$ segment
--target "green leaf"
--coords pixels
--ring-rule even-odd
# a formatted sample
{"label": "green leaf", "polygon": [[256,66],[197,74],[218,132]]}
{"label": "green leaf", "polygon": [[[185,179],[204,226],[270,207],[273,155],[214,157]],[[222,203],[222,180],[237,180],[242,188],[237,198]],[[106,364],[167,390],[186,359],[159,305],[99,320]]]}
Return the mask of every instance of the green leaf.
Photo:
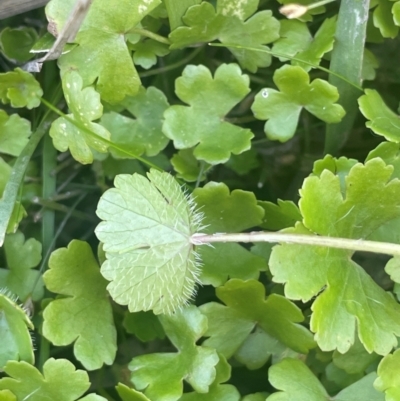
{"label": "green leaf", "polygon": [[295,351],[306,353],[315,346],[311,333],[304,327],[299,324],[304,318],[301,310],[283,296],[272,294],[265,299],[265,288],[261,283],[255,280],[244,281],[236,279],[232,279],[223,286],[217,288],[216,293],[219,299],[224,302],[226,306],[213,302],[205,304],[200,307],[201,312],[208,317],[209,326],[205,335],[210,338],[205,341],[204,345],[213,347],[227,358],[231,357],[239,348],[257,325],[268,334]]}
{"label": "green leaf", "polygon": [[231,367],[223,356],[219,356],[219,361],[216,367],[216,376],[214,382],[210,385],[208,393],[203,393],[191,392],[183,394],[179,401],[240,401],[240,395],[237,389],[233,385],[229,384],[220,384],[229,380],[231,373]]}
{"label": "green leaf", "polygon": [[260,166],[260,163],[257,152],[252,148],[251,149],[238,155],[232,155],[228,162],[226,163],[226,167],[227,167],[234,171],[239,175],[242,176],[247,174],[251,171]]}
{"label": "green leaf", "polygon": [[[336,349],[343,354],[353,345],[357,321],[358,335],[367,351],[385,355],[397,344],[396,336],[400,335],[400,308],[391,295],[378,286],[366,272],[351,259],[352,252],[321,247],[308,247],[287,244],[274,247],[269,263],[274,282],[285,283],[285,295],[291,299],[307,301],[317,296],[312,306],[311,330],[317,333],[315,337],[321,349],[327,351]],[[367,238],[381,226],[394,219],[399,218],[400,213],[397,202],[400,195],[400,180],[389,181],[393,168],[384,164],[381,159],[374,159],[364,165],[357,164],[352,167],[345,180],[345,188],[340,188],[340,178],[326,169],[318,176],[311,176],[306,179],[301,190],[300,210],[303,216],[303,225],[298,223],[290,232],[349,238]]]}
{"label": "green leaf", "polygon": [[182,0],[178,1],[174,0],[164,0],[168,15],[170,25],[170,29],[173,30],[179,26],[183,25],[182,18],[185,13],[190,6],[198,4],[202,1],[200,0]]}
{"label": "green leaf", "polygon": [[265,125],[264,130],[268,138],[274,140],[285,142],[294,136],[301,110],[304,108],[318,118],[328,123],[336,123],[340,121],[345,113],[344,109],[339,104],[335,103],[339,97],[336,88],[325,81],[320,79],[316,79],[310,84],[309,75],[300,66],[293,66],[285,65],[274,72],[274,82],[280,91],[270,88],[264,88],[256,95],[255,100],[252,106],[252,110],[256,118],[262,120],[268,120]]}
{"label": "green leaf", "polygon": [[133,389],[128,387],[122,383],[118,383],[116,387],[118,394],[121,398],[124,401],[152,401],[144,395],[144,394]]}
{"label": "green leaf", "polygon": [[113,362],[116,352],[116,332],[113,321],[112,311],[106,288],[107,283],[100,274],[98,265],[88,244],[74,239],[66,248],[61,248],[53,252],[49,261],[49,269],[44,275],[45,286],[51,291],[65,296],[50,302],[43,313],[43,335],[56,346],[64,346],[74,342],[74,355],[87,370],[99,369],[104,363],[109,365]]}
{"label": "green leaf", "polygon": [[6,27],[1,31],[0,36],[0,46],[5,56],[10,59],[15,60],[19,62],[26,62],[34,56],[30,52],[30,51],[38,36],[36,32],[33,28],[28,27],[24,27],[14,28]]}
{"label": "green leaf", "polygon": [[198,274],[195,253],[189,237],[199,229],[199,219],[192,208],[190,199],[183,194],[179,185],[171,175],[153,170],[148,175],[148,179],[137,174],[131,175],[120,175],[115,178],[115,189],[110,189],[103,194],[98,205],[97,214],[103,221],[96,229],[97,236],[104,244],[107,260],[102,266],[101,272],[106,279],[111,281],[107,288],[113,298],[118,304],[127,305],[130,311],[153,310],[155,314],[170,313],[187,302],[193,295]]}
{"label": "green leaf", "polygon": [[[117,103],[123,100],[126,95],[134,96],[139,89],[140,81],[127,45],[124,36],[161,2],[161,0],[140,0],[133,2],[129,0],[122,0],[117,3],[111,3],[106,0],[97,0],[91,7],[75,39],[79,45],[66,54],[60,57],[59,66],[64,73],[71,69],[76,70],[83,78],[83,87],[96,83],[96,89],[104,100],[110,103]],[[74,0],[52,0],[46,7],[47,18],[53,22],[56,32],[60,32],[75,2]]]}
{"label": "green leaf", "polygon": [[86,133],[82,128],[87,128],[102,138],[109,140],[111,135],[102,125],[91,122],[101,117],[103,108],[100,102],[100,95],[91,87],[82,88],[82,77],[75,71],[68,71],[62,76],[63,89],[67,103],[72,113],[67,115],[70,119],[78,124],[78,126],[74,124],[65,118],[61,117],[54,121],[50,129],[50,135],[53,139],[53,144],[57,150],[62,151],[70,150],[73,157],[82,164],[93,163],[93,156],[92,149],[103,153],[107,151],[107,145],[100,140]]}
{"label": "green leaf", "polygon": [[178,174],[177,175],[178,178],[182,178],[188,182],[194,182],[198,180],[203,181],[206,179],[206,173],[211,167],[209,164],[202,161],[198,161],[193,154],[193,149],[182,149],[171,158],[171,163]]}
{"label": "green leaf", "polygon": [[17,400],[14,394],[13,394],[8,390],[1,390],[0,393],[0,401],[17,401]]}
{"label": "green leaf", "polygon": [[[162,124],[163,114],[169,105],[164,93],[155,87],[150,87],[146,89],[141,88],[135,97],[127,97],[121,104],[134,116],[136,116],[136,120],[114,112],[103,115],[101,123],[111,134],[111,141],[125,150],[134,154],[140,156],[144,153],[148,156],[155,156],[166,147],[169,141],[167,137],[162,132]],[[110,152],[114,157],[126,158],[127,155],[111,147]]]}
{"label": "green leaf", "polygon": [[365,94],[358,99],[360,110],[367,119],[366,126],[372,130],[375,133],[384,137],[389,141],[396,142],[400,142],[400,121],[399,116],[389,109],[377,91],[372,89],[366,89]]}
{"label": "green leaf", "polygon": [[[82,370],[76,370],[73,364],[65,359],[59,359],[49,358],[45,363],[43,367],[43,374],[33,366],[25,362],[10,361],[6,366],[5,371],[10,377],[0,378],[0,389],[7,389],[12,391],[16,396],[18,400],[29,399],[29,401],[58,400],[56,401],[72,401],[76,400],[86,392],[90,385],[88,378],[87,372]],[[85,397],[82,401],[86,398],[87,401],[91,400]]]}
{"label": "green leaf", "polygon": [[40,99],[43,93],[39,83],[34,79],[33,75],[18,68],[13,71],[0,74],[0,95],[1,101],[5,104],[10,103],[12,107],[17,108],[26,107],[30,109],[40,106]]}
{"label": "green leaf", "polygon": [[267,333],[262,329],[260,327],[256,326],[235,353],[234,356],[236,360],[244,365],[250,370],[260,369],[272,356],[272,364],[286,357],[297,357],[300,355],[284,345],[275,338]]}
{"label": "green leaf", "polygon": [[[295,399],[297,401],[324,401],[331,399],[324,388],[313,373],[301,360],[288,358],[269,368],[269,379],[271,384],[276,388],[281,391],[273,394],[267,398],[267,401],[290,401]],[[365,400],[374,401],[384,401],[383,394],[376,391],[373,387],[373,382],[377,374],[371,373],[343,390],[332,399],[339,401],[361,401]]]}
{"label": "green leaf", "polygon": [[394,17],[392,13],[393,1],[385,0],[378,0],[378,6],[374,9],[373,16],[373,20],[374,26],[380,30],[381,35],[385,38],[392,38],[392,39],[396,37],[399,31],[399,27],[395,25]]}
{"label": "green leaf", "polygon": [[151,39],[148,39],[141,42],[131,45],[130,44],[130,48],[135,51],[133,56],[133,60],[136,65],[139,65],[145,69],[149,69],[150,68],[157,63],[157,56],[161,57],[165,56],[169,53],[169,49],[167,45],[156,41]]}
{"label": "green leaf", "polygon": [[165,335],[164,331],[158,319],[152,312],[148,311],[149,312],[126,313],[124,317],[123,324],[127,332],[135,335],[140,341],[144,342],[151,341],[157,338],[163,339]]}
{"label": "green leaf", "polygon": [[210,71],[204,65],[196,66],[190,65],[185,68],[181,77],[176,80],[176,93],[179,98],[190,106],[173,105],[164,112],[165,121],[163,127],[163,131],[166,136],[174,141],[175,149],[186,149],[196,146],[193,153],[196,158],[211,164],[225,163],[229,158],[231,153],[238,154],[250,149],[250,141],[254,134],[248,129],[244,129],[224,121],[224,116],[250,92],[248,75],[243,75],[239,67],[235,64],[223,64],[217,68],[213,78]]}
{"label": "green leaf", "polygon": [[400,396],[400,384],[398,379],[400,372],[400,350],[396,350],[393,354],[386,355],[379,364],[377,372],[378,376],[374,383],[374,387],[378,390],[385,393],[385,397],[386,401],[397,401]]}
{"label": "green leaf", "polygon": [[378,60],[374,54],[369,50],[365,47],[364,52],[362,71],[362,79],[365,80],[374,80],[376,77],[376,70],[379,68],[380,64]]}
{"label": "green leaf", "polygon": [[[236,189],[230,193],[228,187],[222,183],[210,182],[202,188],[198,188],[193,192],[198,208],[204,215],[203,222],[207,228],[203,231],[208,233],[223,232],[238,232],[259,225],[264,214],[262,208],[257,205],[257,201],[253,193]],[[258,278],[260,270],[266,270],[266,264],[264,259],[251,253],[239,244],[233,243],[217,243],[211,247],[203,246],[198,250],[203,263],[200,280],[203,284],[211,284],[216,287],[226,282],[228,277],[245,279]],[[247,219],[242,219],[245,214]]]}
{"label": "green leaf", "polygon": [[183,390],[183,380],[187,381],[197,393],[207,393],[216,376],[216,371],[215,367],[219,361],[219,357],[214,349],[202,346],[197,346],[196,342],[203,336],[207,329],[207,320],[195,306],[189,306],[170,316],[160,316],[160,320],[165,332],[178,351],[177,353],[163,353],[144,355],[134,358],[129,365],[132,375],[131,380],[139,390],[145,389],[144,394],[153,401],[165,400],[172,401],[177,400],[181,397]]}
{"label": "green leaf", "polygon": [[297,221],[301,221],[302,217],[300,212],[297,206],[291,201],[285,201],[278,199],[276,204],[266,201],[259,201],[258,204],[260,206],[264,209],[264,217],[262,222],[259,226],[264,229],[272,231],[277,231],[289,227],[293,226]]}
{"label": "green leaf", "polygon": [[[16,302],[11,296],[7,296],[4,292],[0,292],[0,336],[1,340],[0,345],[0,370],[1,372],[8,361],[17,360],[23,360],[33,364],[34,362],[34,356],[32,339],[29,330],[33,330],[33,325],[27,314]],[[0,390],[7,387],[1,387],[1,379],[0,382]]]}
{"label": "green leaf", "polygon": [[345,354],[342,354],[337,351],[333,352],[333,363],[339,368],[343,370],[350,375],[358,373],[363,372],[373,363],[379,359],[378,355],[374,353],[368,353],[365,349],[361,342],[356,338],[355,342]]}
{"label": "green leaf", "polygon": [[269,382],[277,389],[282,391],[271,395],[266,399],[269,401],[290,401],[294,400],[299,401],[324,401],[330,398],[329,397],[325,389],[315,376],[303,362],[297,359],[287,358],[269,368]]}
{"label": "green leaf", "polygon": [[5,239],[4,246],[5,253],[8,269],[0,269],[0,288],[6,288],[16,295],[20,300],[24,302],[31,296],[34,301],[40,300],[44,294],[43,281],[40,272],[32,269],[38,265],[41,260],[42,244],[33,237],[25,241],[24,233],[18,232],[16,233],[7,235]]}
{"label": "green leaf", "polygon": [[344,389],[338,394],[335,396],[335,400],[340,401],[363,401],[367,400],[372,401],[385,401],[385,396],[374,388],[374,382],[376,379],[376,373],[372,372],[362,378]]}
{"label": "green leaf", "polygon": [[[280,36],[281,38],[274,42],[273,51],[279,53],[289,55],[297,59],[291,61],[292,65],[299,65],[307,71],[311,69],[310,64],[319,65],[324,54],[332,50],[334,41],[334,37],[336,25],[336,18],[326,18],[313,38],[310,33],[306,24],[296,20],[285,20],[281,21]],[[308,64],[300,63],[298,59],[306,61]],[[279,57],[282,62],[288,59]]]}
{"label": "green leaf", "polygon": [[31,133],[30,122],[20,117],[16,114],[13,114],[9,117],[6,112],[0,109],[0,153],[8,154],[14,156],[18,156],[22,150],[26,145],[28,143],[28,139]]}
{"label": "green leaf", "polygon": [[400,26],[400,5],[398,1],[397,1],[393,4],[392,11],[394,22],[397,26]]}
{"label": "green leaf", "polygon": [[268,67],[271,63],[271,57],[268,53],[245,49],[246,46],[263,50],[268,50],[267,44],[272,42],[279,38],[279,23],[272,15],[270,10],[256,13],[251,18],[247,19],[255,10],[254,1],[233,4],[225,0],[218,0],[217,5],[217,11],[210,3],[205,2],[189,8],[183,19],[187,27],[182,26],[172,31],[169,37],[172,44],[171,49],[186,47],[201,42],[210,42],[217,39],[224,44],[244,47],[240,49],[228,47],[237,59],[242,68],[246,68],[251,72],[255,73],[259,67]]}

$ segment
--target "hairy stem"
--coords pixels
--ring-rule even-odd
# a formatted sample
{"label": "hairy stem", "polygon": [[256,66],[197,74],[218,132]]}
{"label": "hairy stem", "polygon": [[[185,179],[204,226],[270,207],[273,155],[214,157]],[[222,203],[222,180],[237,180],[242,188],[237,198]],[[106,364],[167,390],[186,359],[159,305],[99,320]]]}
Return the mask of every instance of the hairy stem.
{"label": "hairy stem", "polygon": [[299,244],[344,249],[355,251],[361,251],[400,256],[400,245],[392,243],[378,242],[359,239],[352,239],[332,237],[308,235],[287,233],[265,232],[253,232],[249,233],[227,233],[209,234],[211,235],[197,233],[191,236],[191,243],[195,245],[204,245],[217,242],[231,242],[254,243],[259,242],[280,243]]}

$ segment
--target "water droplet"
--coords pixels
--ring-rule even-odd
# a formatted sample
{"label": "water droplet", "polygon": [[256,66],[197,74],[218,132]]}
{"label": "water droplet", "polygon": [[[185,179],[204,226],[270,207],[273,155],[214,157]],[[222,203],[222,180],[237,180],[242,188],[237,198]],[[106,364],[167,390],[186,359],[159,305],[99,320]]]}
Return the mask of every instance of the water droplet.
{"label": "water droplet", "polygon": [[263,89],[261,93],[262,97],[267,98],[269,95],[268,89]]}

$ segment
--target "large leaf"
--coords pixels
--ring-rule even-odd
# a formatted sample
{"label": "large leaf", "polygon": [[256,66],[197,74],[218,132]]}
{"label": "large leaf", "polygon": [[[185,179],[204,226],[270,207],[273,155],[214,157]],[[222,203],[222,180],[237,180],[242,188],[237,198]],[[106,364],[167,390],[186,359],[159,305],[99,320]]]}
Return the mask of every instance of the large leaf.
{"label": "large leaf", "polygon": [[[285,293],[288,298],[306,301],[316,297],[312,306],[311,329],[317,333],[315,337],[320,347],[326,351],[336,349],[342,353],[346,352],[354,342],[355,331],[358,327],[358,335],[367,351],[385,355],[397,344],[397,338],[400,334],[400,308],[391,295],[378,286],[362,268],[351,259],[353,252],[330,248],[283,244],[274,248],[270,259],[269,266],[275,282],[285,283]],[[328,170],[323,170],[319,176],[313,176],[306,179],[301,190],[300,208],[304,222],[287,231],[308,234],[359,239],[366,238],[383,225],[400,217],[398,202],[400,195],[400,183],[397,179],[389,181],[394,167],[384,165],[381,159],[372,159],[364,165],[360,164],[354,165],[343,179]]]}
{"label": "large leaf", "polygon": [[178,351],[177,353],[163,353],[144,355],[134,358],[129,365],[132,375],[131,379],[137,389],[142,390],[153,401],[172,401],[177,400],[181,397],[183,390],[183,380],[187,381],[197,393],[207,393],[216,376],[216,366],[219,360],[215,349],[196,345],[196,343],[207,330],[207,319],[195,306],[190,306],[170,316],[161,316],[160,320],[165,332]]}
{"label": "large leaf", "polygon": [[153,309],[155,314],[170,313],[187,302],[192,297],[199,272],[196,262],[196,256],[189,238],[199,229],[199,219],[194,212],[190,201],[181,190],[180,186],[169,174],[151,170],[147,179],[137,174],[131,175],[118,175],[115,179],[115,188],[110,189],[103,194],[98,205],[97,214],[103,221],[96,229],[97,236],[104,244],[107,260],[102,264],[101,272],[106,279],[111,281],[107,288],[115,301],[128,307],[131,312]]}
{"label": "large leaf", "polygon": [[63,294],[63,298],[54,300],[49,303],[44,311],[43,335],[55,345],[64,346],[74,342],[74,354],[87,370],[99,369],[104,363],[111,364],[115,358],[116,350],[116,331],[114,325],[111,307],[106,288],[107,283],[100,274],[99,267],[88,244],[80,241],[74,240],[65,248],[58,249],[52,253],[49,262],[49,270],[45,273],[44,278],[47,288],[54,293]]}
{"label": "large leaf", "polygon": [[223,64],[217,68],[213,78],[209,69],[202,65],[198,66],[190,65],[185,68],[181,77],[176,80],[176,93],[179,98],[190,106],[175,105],[169,108],[164,112],[165,121],[163,127],[163,131],[166,136],[174,141],[175,149],[186,149],[196,146],[193,153],[195,157],[211,164],[225,163],[232,153],[238,154],[250,149],[250,141],[253,135],[249,129],[244,129],[224,121],[225,115],[249,93],[249,77],[242,73],[238,65],[234,64]]}
{"label": "large leaf", "polygon": [[[110,2],[106,0],[96,0],[89,11],[75,40],[79,45],[68,53],[60,57],[59,64],[63,72],[72,69],[78,71],[83,79],[83,87],[96,83],[96,89],[103,99],[111,103],[116,103],[124,99],[128,95],[135,95],[139,89],[140,81],[127,46],[124,36],[161,2],[161,0],[121,0],[117,2]],[[46,13],[56,32],[60,32],[64,25],[76,0],[53,0],[46,6]]]}

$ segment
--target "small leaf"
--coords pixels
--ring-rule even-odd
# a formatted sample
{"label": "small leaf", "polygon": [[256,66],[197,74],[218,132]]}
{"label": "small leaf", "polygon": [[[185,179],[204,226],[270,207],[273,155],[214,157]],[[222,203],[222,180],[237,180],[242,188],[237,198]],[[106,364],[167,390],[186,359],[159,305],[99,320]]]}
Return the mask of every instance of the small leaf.
{"label": "small leaf", "polygon": [[268,120],[265,125],[264,130],[268,138],[285,142],[294,136],[301,110],[304,108],[318,118],[328,123],[337,123],[341,120],[345,113],[343,107],[336,103],[339,97],[337,89],[326,81],[319,79],[315,79],[310,85],[309,76],[301,67],[285,65],[274,72],[274,81],[280,91],[270,88],[263,89],[256,95],[255,100],[252,106],[252,110],[256,118],[262,120]]}
{"label": "small leaf", "polygon": [[195,147],[193,154],[197,158],[211,164],[225,163],[229,158],[231,153],[238,154],[250,149],[250,141],[253,135],[249,129],[244,129],[224,121],[224,116],[250,92],[248,75],[243,75],[239,67],[235,64],[223,64],[217,68],[213,78],[210,71],[204,66],[196,66],[190,65],[185,68],[181,77],[176,80],[176,93],[179,98],[190,106],[173,105],[164,112],[165,121],[163,127],[163,131],[166,136],[174,141],[175,149],[185,149]]}
{"label": "small leaf", "polygon": [[[374,9],[373,14],[373,20],[374,26],[380,30],[381,35],[385,38],[392,38],[392,39],[396,37],[399,31],[399,27],[395,23],[394,19],[394,15],[395,10],[394,9],[393,2],[388,0],[377,0],[378,6]],[[392,12],[392,6],[393,8],[393,15]]]}
{"label": "small leaf", "polygon": [[165,56],[169,53],[169,49],[167,45],[156,41],[151,39],[146,40],[130,45],[130,48],[135,51],[133,56],[133,60],[136,65],[139,65],[145,69],[149,69],[150,68],[157,63],[157,56],[161,57]]}
{"label": "small leaf", "polygon": [[370,365],[379,359],[378,355],[374,353],[368,353],[360,341],[356,338],[355,342],[348,351],[344,354],[342,354],[337,351],[333,352],[333,363],[339,368],[343,370],[350,375],[364,372]]}
{"label": "small leaf", "polygon": [[30,122],[20,117],[16,114],[13,114],[9,117],[6,112],[0,109],[0,153],[4,153],[13,156],[18,156],[22,150],[28,142],[28,139],[31,133]]}
{"label": "small leaf", "polygon": [[[267,401],[324,401],[331,399],[322,385],[314,374],[303,362],[297,359],[288,358],[272,366],[269,370],[269,379],[272,385],[282,391],[273,394],[267,398]],[[339,401],[361,401],[365,400],[374,401],[384,401],[383,395],[374,389],[372,384],[377,374],[371,373],[343,390],[332,399]]]}
{"label": "small leaf", "polygon": [[[100,95],[91,87],[82,88],[82,79],[76,71],[68,71],[63,75],[62,80],[65,98],[73,114],[66,115],[78,124],[90,130],[100,137],[109,140],[111,135],[104,127],[92,121],[101,117],[103,108],[100,102]],[[63,117],[61,117],[54,121],[50,129],[50,135],[53,139],[54,147],[60,151],[70,150],[73,157],[82,164],[93,163],[93,156],[92,149],[103,153],[107,151],[107,145],[100,140],[90,135],[74,124]]]}
{"label": "small leaf", "polygon": [[195,306],[189,306],[170,316],[160,316],[160,320],[165,332],[178,351],[177,353],[163,353],[144,355],[134,358],[128,367],[132,372],[132,381],[139,390],[144,390],[145,395],[153,401],[161,401],[165,400],[172,401],[178,400],[181,396],[183,391],[183,380],[187,381],[197,393],[207,393],[216,376],[215,367],[220,359],[214,349],[202,346],[197,346],[196,342],[201,338],[207,329],[207,320]]}
{"label": "small leaf", "polygon": [[224,357],[219,356],[219,361],[216,367],[216,376],[214,382],[210,385],[208,393],[203,393],[191,392],[183,394],[179,401],[238,401],[241,399],[240,394],[236,388],[230,384],[220,384],[226,382],[230,378],[231,370],[230,366]]}
{"label": "small leaf", "polygon": [[97,214],[103,221],[96,229],[97,236],[104,244],[107,260],[102,266],[101,272],[106,279],[111,281],[107,288],[114,300],[119,304],[128,305],[130,312],[153,310],[155,314],[170,313],[185,304],[193,295],[198,274],[195,253],[189,237],[199,229],[199,219],[194,212],[190,200],[182,192],[180,187],[171,175],[153,170],[148,175],[148,179],[137,174],[131,175],[118,175],[115,180],[115,188],[107,191],[102,196],[98,205]]}
{"label": "small leaf", "polygon": [[56,346],[64,346],[74,342],[74,354],[87,370],[99,369],[104,363],[109,365],[113,362],[116,352],[116,332],[113,320],[111,307],[106,290],[106,282],[100,274],[98,265],[88,244],[74,239],[66,248],[60,248],[53,252],[49,261],[49,270],[43,275],[48,290],[65,296],[50,302],[43,312],[43,335]]}
{"label": "small leaf", "polygon": [[206,179],[206,173],[211,167],[209,164],[202,161],[198,161],[193,154],[193,149],[182,149],[171,158],[171,162],[174,168],[177,173],[177,177],[182,178],[188,182],[194,182],[198,180],[203,181]]}
{"label": "small leaf", "polygon": [[306,353],[315,346],[311,333],[300,324],[304,319],[302,312],[292,303],[281,295],[271,294],[265,300],[265,290],[263,285],[255,280],[242,281],[237,279],[232,279],[216,290],[218,298],[224,302],[226,306],[213,302],[200,306],[200,311],[208,317],[209,327],[205,335],[209,338],[203,344],[214,348],[227,358],[231,357],[239,348],[257,325],[264,331],[290,348],[301,353]]}
{"label": "small leaf", "polygon": [[152,401],[144,395],[144,394],[133,389],[128,387],[122,383],[118,383],[116,387],[119,396],[121,397],[122,401]]}
{"label": "small leaf", "polygon": [[[323,22],[313,38],[310,33],[306,24],[296,20],[285,20],[281,21],[280,34],[281,38],[274,42],[273,50],[278,53],[285,54],[297,58],[291,61],[292,65],[299,65],[307,71],[311,69],[310,64],[315,65],[319,65],[324,54],[328,53],[333,47],[336,24],[336,18],[327,18]],[[306,61],[308,64],[299,63],[298,59]],[[281,62],[286,58],[280,57]]]}
{"label": "small leaf", "polygon": [[18,68],[13,71],[0,74],[0,95],[1,101],[5,104],[10,103],[12,107],[17,108],[26,107],[30,109],[40,106],[40,99],[43,93],[39,83],[34,79],[33,75]]}
{"label": "small leaf", "polygon": [[43,374],[33,366],[25,362],[10,361],[6,366],[5,371],[10,377],[0,378],[0,389],[7,389],[12,391],[16,396],[18,400],[41,401],[45,400],[72,401],[76,400],[88,390],[90,385],[88,378],[87,372],[82,370],[76,370],[73,364],[65,359],[58,359],[50,358],[45,363],[43,367]]}
{"label": "small leaf", "polygon": [[396,142],[400,142],[400,120],[399,116],[389,109],[377,91],[372,89],[366,89],[365,94],[358,99],[361,113],[369,120],[365,125],[375,133],[384,137],[389,141]]}
{"label": "small leaf", "polygon": [[[34,363],[34,356],[32,339],[29,330],[33,330],[33,325],[26,312],[21,307],[17,305],[16,301],[6,294],[0,292],[0,336],[1,340],[0,345],[0,371],[2,371],[7,362],[7,361],[22,360],[32,364]],[[2,387],[0,378],[0,390],[8,387]]]}
{"label": "small leaf", "polygon": [[272,15],[270,10],[261,11],[250,17],[255,10],[254,3],[243,2],[231,4],[225,0],[217,2],[217,10],[209,3],[204,1],[199,5],[191,6],[182,19],[187,26],[182,26],[172,31],[169,37],[172,44],[171,49],[180,48],[203,42],[209,42],[218,39],[225,45],[237,45],[242,48],[227,48],[234,54],[242,68],[245,68],[254,73],[260,67],[268,67],[271,63],[271,56],[266,52],[259,52],[252,50],[248,50],[244,47],[257,48],[261,50],[268,50],[267,44],[279,38],[279,23]]}
{"label": "small leaf", "polygon": [[267,230],[273,231],[277,231],[285,228],[293,226],[297,221],[301,221],[302,216],[297,206],[291,201],[284,201],[278,198],[277,205],[271,202],[265,201],[259,201],[258,205],[262,207],[265,211],[263,221],[259,226]]}
{"label": "small leaf", "polygon": [[[148,156],[155,156],[166,147],[169,141],[167,137],[162,132],[162,126],[163,114],[169,105],[165,96],[162,91],[154,87],[148,87],[147,89],[141,88],[135,97],[128,97],[121,103],[132,115],[136,116],[136,120],[114,112],[108,113],[103,116],[100,123],[111,133],[111,141],[125,150],[134,154],[140,156],[144,153]],[[114,157],[126,158],[127,155],[111,147],[110,152]]]}
{"label": "small leaf", "polygon": [[157,338],[163,339],[165,335],[164,331],[158,319],[152,312],[148,311],[149,312],[126,313],[124,317],[123,324],[127,332],[135,335],[140,341],[144,342],[151,341]]}
{"label": "small leaf", "polygon": [[400,396],[400,384],[398,379],[400,372],[400,350],[396,350],[393,354],[386,355],[379,364],[377,372],[378,376],[374,383],[374,387],[378,390],[385,393],[385,397],[386,401],[397,401]]}
{"label": "small leaf", "polygon": [[44,294],[43,281],[40,272],[32,269],[40,263],[41,259],[42,246],[40,242],[33,238],[26,240],[24,236],[20,231],[16,233],[7,235],[5,239],[4,246],[5,253],[8,269],[0,269],[0,288],[7,288],[24,303],[30,295],[34,301],[40,300]]}
{"label": "small leaf", "polygon": [[290,401],[294,400],[299,401],[324,401],[330,398],[323,386],[309,369],[301,360],[288,358],[272,366],[269,370],[269,380],[271,385],[282,391],[271,395],[267,398],[267,401]]}
{"label": "small leaf", "polygon": [[25,27],[14,28],[6,27],[1,31],[0,36],[0,45],[3,52],[6,57],[10,59],[15,60],[19,62],[25,62],[32,58],[33,56],[30,51],[38,36],[36,32],[33,28]]}

